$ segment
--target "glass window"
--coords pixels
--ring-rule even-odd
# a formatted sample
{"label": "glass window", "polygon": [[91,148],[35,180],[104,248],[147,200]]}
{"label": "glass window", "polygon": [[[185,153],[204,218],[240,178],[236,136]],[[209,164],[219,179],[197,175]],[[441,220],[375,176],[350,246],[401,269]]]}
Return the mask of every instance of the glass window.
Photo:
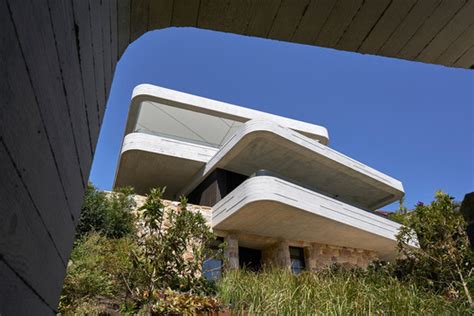
{"label": "glass window", "polygon": [[293,247],[289,247],[290,256],[291,262],[291,266],[292,272],[297,274],[301,272],[305,269],[305,265],[304,250],[303,248]]}
{"label": "glass window", "polygon": [[[222,276],[223,260],[211,257],[203,261],[202,272],[206,280],[214,281],[219,280]],[[215,240],[211,241],[208,247],[213,250],[217,250],[224,241],[222,237],[217,237]]]}
{"label": "glass window", "polygon": [[222,267],[223,263],[222,260],[216,259],[208,259],[203,262],[203,266],[202,268],[204,276],[204,278],[208,280],[213,281],[219,280],[222,276]]}
{"label": "glass window", "polygon": [[157,102],[147,101],[143,101],[140,105],[138,116],[134,131],[172,138],[198,144],[219,148],[241,127],[243,123],[236,121],[193,111],[166,105]]}
{"label": "glass window", "polygon": [[249,271],[257,272],[260,271],[261,267],[261,250],[249,248],[241,247],[239,247],[239,264],[240,268],[245,269]]}

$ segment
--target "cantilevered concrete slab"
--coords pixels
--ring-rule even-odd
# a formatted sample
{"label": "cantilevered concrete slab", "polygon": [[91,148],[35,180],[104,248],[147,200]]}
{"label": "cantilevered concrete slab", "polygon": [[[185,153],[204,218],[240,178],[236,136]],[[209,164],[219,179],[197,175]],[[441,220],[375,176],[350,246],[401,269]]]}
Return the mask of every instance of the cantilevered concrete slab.
{"label": "cantilevered concrete slab", "polygon": [[230,138],[247,122],[254,119],[269,120],[289,127],[305,135],[313,142],[328,144],[328,132],[324,127],[209,99],[146,84],[138,86],[134,89],[121,153],[114,183],[114,187],[133,186],[138,194],[146,194],[150,188],[161,186],[167,186],[165,197],[172,199],[177,197],[190,182],[193,178]]}
{"label": "cantilevered concrete slab", "polygon": [[371,250],[376,251],[382,260],[393,260],[396,256],[396,235],[400,227],[399,224],[377,215],[328,197],[281,179],[265,176],[259,176],[248,179],[213,207],[212,224],[213,230],[234,231],[286,240],[298,240]]}
{"label": "cantilevered concrete slab", "polygon": [[267,121],[253,120],[244,124],[194,177],[193,181],[180,193],[188,194],[212,172],[217,168],[225,169],[230,171],[249,176],[260,169],[266,169],[298,183],[304,183],[307,187],[348,203],[372,210],[400,199],[404,194],[401,182],[298,133],[273,122]]}
{"label": "cantilevered concrete slab", "polygon": [[138,194],[146,195],[151,188],[166,186],[165,198],[173,198],[185,185],[191,181],[193,175],[197,173],[216,153],[217,149],[187,142],[141,133],[130,133],[124,139],[119,162],[114,183],[114,187],[132,186]]}
{"label": "cantilevered concrete slab", "polygon": [[[253,119],[269,120],[287,127],[324,144],[328,144],[329,138],[327,129],[321,126],[287,118],[219,101],[147,84],[141,84],[134,88],[126,126],[125,135],[135,131],[143,131],[144,126],[140,126],[141,120],[140,114],[145,106],[154,107],[148,110],[144,119],[153,120],[158,124],[162,124],[167,117],[176,119],[173,123],[181,130],[187,130],[191,133],[199,134],[203,133],[214,134],[232,135],[235,129],[223,130],[216,125],[215,120],[223,121],[229,125],[233,123],[237,127],[246,122]],[[160,126],[151,126],[144,131],[153,133]],[[219,143],[211,142],[207,145],[220,147]],[[206,139],[206,135],[198,135]],[[185,135],[180,135],[188,139]]]}

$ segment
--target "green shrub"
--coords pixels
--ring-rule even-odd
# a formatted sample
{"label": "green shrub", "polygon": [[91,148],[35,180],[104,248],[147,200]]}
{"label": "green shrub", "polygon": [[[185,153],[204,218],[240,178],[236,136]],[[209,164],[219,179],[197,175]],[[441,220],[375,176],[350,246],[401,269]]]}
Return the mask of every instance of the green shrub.
{"label": "green shrub", "polygon": [[136,206],[133,196],[133,189],[129,188],[123,188],[111,193],[106,193],[97,189],[89,182],[86,190],[80,218],[77,228],[77,238],[81,238],[83,235],[93,231],[99,232],[107,237],[116,238],[120,238],[130,234],[134,231],[133,216],[131,212]]}
{"label": "green shrub", "polygon": [[[397,236],[399,249],[403,258],[397,262],[397,273],[401,278],[409,279],[416,284],[443,294],[455,299],[466,299],[473,308],[471,293],[474,288],[474,280],[472,276],[474,260],[473,252],[470,248],[466,232],[466,224],[464,219],[457,209],[457,205],[449,195],[439,191],[436,195],[434,200],[429,206],[419,202],[414,210],[405,215],[403,221],[404,225]],[[416,243],[420,247],[412,247]]]}
{"label": "green shrub", "polygon": [[[187,202],[185,198],[181,198],[180,208],[177,212],[171,208],[166,210],[161,199],[165,189],[153,189],[147,197],[145,204],[140,208],[141,212],[140,217],[144,225],[143,233],[137,238],[138,249],[132,253],[133,273],[130,279],[133,297],[142,304],[153,304],[161,299],[154,294],[168,288],[182,292],[188,292],[196,294],[206,294],[212,292],[212,285],[202,276],[201,269],[203,261],[210,256],[220,254],[207,246],[215,237],[201,214],[187,210]],[[192,253],[192,259],[188,255]]]}
{"label": "green shrub", "polygon": [[85,235],[75,243],[68,265],[66,276],[61,297],[60,308],[61,312],[74,311],[81,306],[88,305],[88,302],[97,302],[97,299],[102,297],[111,298],[124,297],[127,292],[125,280],[129,275],[132,265],[129,255],[136,247],[132,238],[128,237],[117,239],[113,239],[107,238],[95,232],[92,232]]}
{"label": "green shrub", "polygon": [[218,284],[218,297],[222,303],[228,306],[237,313],[253,315],[430,315],[453,314],[472,314],[472,310],[464,305],[457,303],[453,303],[443,297],[429,292],[411,283],[402,282],[394,277],[382,272],[356,270],[352,271],[346,271],[341,269],[329,270],[314,273],[306,272],[296,275],[286,270],[271,270],[255,273],[244,271],[232,271],[226,274]]}

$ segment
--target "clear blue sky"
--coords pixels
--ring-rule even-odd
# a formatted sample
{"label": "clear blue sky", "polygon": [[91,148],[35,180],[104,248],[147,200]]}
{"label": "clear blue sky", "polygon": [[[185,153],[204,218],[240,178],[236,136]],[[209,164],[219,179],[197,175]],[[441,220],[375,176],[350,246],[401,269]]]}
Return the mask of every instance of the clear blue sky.
{"label": "clear blue sky", "polygon": [[[406,192],[406,205],[411,207],[418,201],[431,202],[435,190],[442,189],[460,201],[466,192],[474,190],[474,71],[455,69],[439,66],[288,43],[187,28],[175,28],[147,33],[129,47],[118,64],[94,161],[90,179],[98,188],[111,189],[116,167],[132,90],[138,84],[149,83],[325,126],[329,130],[330,147],[402,181]],[[393,204],[385,209],[394,210],[398,204]]]}

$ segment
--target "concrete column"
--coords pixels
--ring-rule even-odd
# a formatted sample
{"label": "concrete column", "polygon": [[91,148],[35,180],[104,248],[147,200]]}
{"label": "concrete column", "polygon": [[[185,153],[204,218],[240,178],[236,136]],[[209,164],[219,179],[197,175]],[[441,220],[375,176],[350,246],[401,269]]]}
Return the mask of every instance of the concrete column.
{"label": "concrete column", "polygon": [[291,267],[291,262],[289,250],[289,245],[288,241],[284,240],[277,243],[277,259],[276,261],[278,266],[282,268],[286,268],[290,269]]}
{"label": "concrete column", "polygon": [[227,261],[226,264],[226,269],[230,270],[239,269],[239,249],[237,236],[234,234],[230,234],[225,237],[226,246],[225,253],[225,257]]}
{"label": "concrete column", "polygon": [[262,258],[263,264],[269,267],[278,268],[291,268],[291,262],[289,250],[289,245],[288,241],[284,240],[283,241],[279,241],[266,248],[262,252]]}
{"label": "concrete column", "polygon": [[312,271],[316,270],[316,260],[314,259],[315,255],[314,256],[315,249],[312,247],[314,246],[304,247],[305,266],[307,271]]}

